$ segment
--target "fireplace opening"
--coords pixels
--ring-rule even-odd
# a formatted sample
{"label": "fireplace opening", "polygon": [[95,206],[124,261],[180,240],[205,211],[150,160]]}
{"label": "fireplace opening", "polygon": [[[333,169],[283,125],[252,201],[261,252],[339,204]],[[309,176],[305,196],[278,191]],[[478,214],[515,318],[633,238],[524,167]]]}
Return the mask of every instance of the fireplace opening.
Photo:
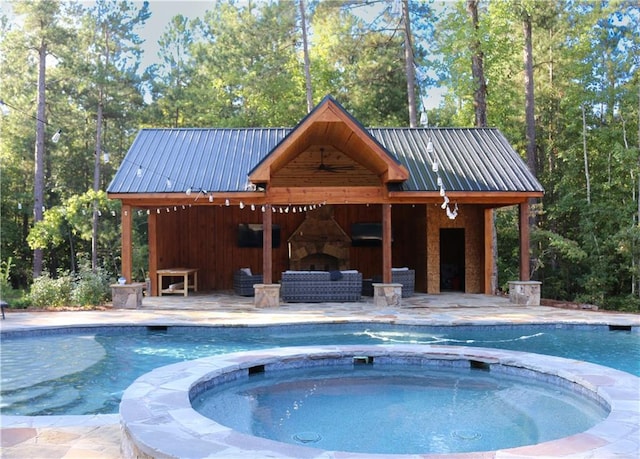
{"label": "fireplace opening", "polygon": [[306,256],[300,261],[300,269],[304,271],[330,271],[337,270],[340,268],[338,259],[330,255],[321,253],[317,253]]}

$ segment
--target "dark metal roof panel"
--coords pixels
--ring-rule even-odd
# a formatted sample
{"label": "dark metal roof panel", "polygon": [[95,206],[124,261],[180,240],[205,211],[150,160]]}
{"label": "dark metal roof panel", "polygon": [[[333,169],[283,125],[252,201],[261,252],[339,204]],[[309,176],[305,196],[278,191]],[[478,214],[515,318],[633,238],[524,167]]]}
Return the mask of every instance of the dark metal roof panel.
{"label": "dark metal roof panel", "polygon": [[[247,174],[261,161],[291,132],[292,128],[256,128],[226,129],[142,129],[135,139],[108,189],[108,193],[141,193],[184,192],[190,188],[194,191],[242,191],[247,186]],[[434,159],[439,163],[439,174],[447,191],[543,191],[542,187],[506,139],[496,128],[369,128],[370,134],[408,169],[410,175],[402,189],[409,191],[438,191],[437,174],[431,169]],[[434,151],[431,156],[427,151],[428,140],[432,141]]]}
{"label": "dark metal roof panel", "polygon": [[[437,178],[438,174],[432,170],[432,162],[437,161],[439,165],[439,174],[447,191],[543,191],[542,187],[523,161],[500,132],[493,128],[372,128],[368,130],[388,150],[409,170],[410,177],[403,185],[403,189],[409,191],[438,191]],[[433,145],[433,154],[427,153],[427,146],[430,139]]]}
{"label": "dark metal roof panel", "polygon": [[108,193],[138,193],[183,192],[190,188],[194,191],[204,190],[211,191],[237,191],[244,190],[247,183],[247,173],[257,163],[286,136],[290,129],[282,128],[250,128],[248,129],[143,129],[137,136],[108,188]]}

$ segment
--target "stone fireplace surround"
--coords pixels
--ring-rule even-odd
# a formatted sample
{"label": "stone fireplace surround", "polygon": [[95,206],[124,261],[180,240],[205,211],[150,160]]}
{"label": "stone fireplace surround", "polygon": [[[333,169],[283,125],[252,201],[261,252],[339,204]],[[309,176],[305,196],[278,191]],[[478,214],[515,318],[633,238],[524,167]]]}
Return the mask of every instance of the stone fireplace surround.
{"label": "stone fireplace surround", "polygon": [[290,270],[301,271],[315,271],[345,270],[350,268],[350,261],[349,256],[351,239],[333,218],[334,213],[333,206],[325,205],[306,214],[305,219],[288,239],[290,256],[289,263]]}

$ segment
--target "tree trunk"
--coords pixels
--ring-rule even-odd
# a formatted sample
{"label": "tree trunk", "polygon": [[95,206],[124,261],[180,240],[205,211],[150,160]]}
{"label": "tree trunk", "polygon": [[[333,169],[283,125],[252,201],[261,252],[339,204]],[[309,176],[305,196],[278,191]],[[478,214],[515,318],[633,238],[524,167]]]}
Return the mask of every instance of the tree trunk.
{"label": "tree trunk", "polygon": [[[487,112],[486,99],[487,87],[484,74],[483,55],[480,42],[477,35],[479,27],[478,4],[478,0],[467,0],[467,11],[471,19],[474,33],[470,46],[472,53],[472,73],[475,84],[474,99],[475,127],[487,127]],[[493,252],[493,263],[491,269],[491,291],[495,293],[498,289],[498,269],[497,265],[498,255],[498,248],[496,224],[496,212],[493,213],[492,235],[491,233]]]}
{"label": "tree trunk", "polygon": [[[38,51],[39,55],[38,80],[37,83],[37,110],[34,178],[34,224],[43,220],[44,193],[45,183],[45,149],[46,97],[46,65],[47,47],[46,43],[42,42]],[[42,274],[43,262],[43,249],[35,249],[33,256],[33,277],[36,278]]]}
{"label": "tree trunk", "polygon": [[590,205],[591,203],[590,177],[589,172],[588,155],[586,139],[586,119],[585,108],[582,104],[582,125],[583,129],[582,135],[583,139],[583,151],[584,165],[586,185],[587,204]]}
{"label": "tree trunk", "polygon": [[299,0],[299,4],[301,19],[301,24],[303,44],[304,68],[306,87],[307,108],[309,113],[313,108],[313,102],[312,85],[310,69],[310,61],[308,45],[304,0]]}
{"label": "tree trunk", "polygon": [[[102,149],[101,143],[102,143],[103,106],[103,97],[102,88],[99,91],[99,101],[97,110],[96,133],[96,142],[94,162],[94,173],[93,188],[94,192],[98,192],[100,188],[100,156]],[[98,266],[98,206],[97,199],[94,199],[93,203],[92,222],[92,271],[96,273]]]}
{"label": "tree trunk", "polygon": [[525,92],[525,116],[526,120],[527,158],[527,165],[534,176],[537,176],[536,140],[535,117],[534,92],[533,59],[532,36],[532,28],[531,17],[527,13],[523,13],[524,17],[523,22],[524,46],[524,62],[525,70],[524,74]]}
{"label": "tree trunk", "polygon": [[480,41],[478,37],[479,24],[478,11],[478,0],[467,0],[467,11],[471,19],[474,33],[472,40],[471,38],[470,48],[472,55],[472,73],[475,87],[474,94],[475,127],[487,127],[486,108],[486,98],[487,88],[483,66],[483,54]]}
{"label": "tree trunk", "polygon": [[404,45],[405,65],[407,84],[410,127],[414,128],[418,126],[417,121],[417,107],[415,81],[415,63],[413,51],[408,2],[408,0],[402,0],[402,19],[404,38]]}

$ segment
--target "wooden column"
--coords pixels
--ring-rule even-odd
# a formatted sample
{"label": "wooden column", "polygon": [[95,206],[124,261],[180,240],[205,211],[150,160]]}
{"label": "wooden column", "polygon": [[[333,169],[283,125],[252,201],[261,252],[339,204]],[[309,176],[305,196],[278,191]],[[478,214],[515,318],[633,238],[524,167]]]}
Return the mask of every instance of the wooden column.
{"label": "wooden column", "polygon": [[492,280],[493,274],[494,257],[493,244],[494,209],[485,209],[484,212],[484,294],[493,294],[493,284]]}
{"label": "wooden column", "polygon": [[147,216],[148,232],[148,237],[149,277],[152,285],[151,292],[152,296],[157,296],[159,293],[159,289],[157,283],[158,257],[157,236],[157,216],[156,212],[152,212]]}
{"label": "wooden column", "polygon": [[527,201],[523,203],[519,204],[519,222],[520,244],[520,281],[530,281],[530,255],[529,250],[530,246],[529,221],[529,205]]}
{"label": "wooden column", "polygon": [[391,212],[391,204],[382,204],[382,220],[383,238],[382,245],[383,265],[382,263],[383,271],[383,283],[387,284],[392,282],[392,275],[391,271],[392,265],[392,235]]}
{"label": "wooden column", "polygon": [[125,277],[127,283],[132,283],[132,260],[133,256],[132,243],[132,209],[130,205],[126,204],[122,204],[121,215],[121,227],[122,231],[121,240],[121,275]]}
{"label": "wooden column", "polygon": [[272,209],[270,204],[267,204],[263,213],[263,284],[273,284],[272,265]]}

